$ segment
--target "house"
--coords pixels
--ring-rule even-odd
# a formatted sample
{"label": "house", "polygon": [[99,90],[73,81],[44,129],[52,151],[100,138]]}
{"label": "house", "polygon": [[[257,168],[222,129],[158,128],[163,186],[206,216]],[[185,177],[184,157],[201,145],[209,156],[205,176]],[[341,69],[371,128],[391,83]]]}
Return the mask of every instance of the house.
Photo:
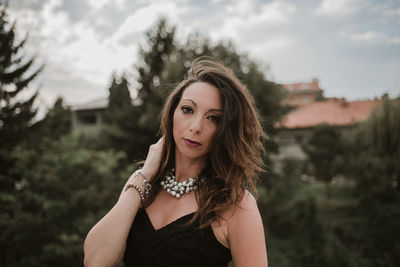
{"label": "house", "polygon": [[323,90],[319,87],[319,83],[318,79],[314,79],[310,82],[303,82],[287,84],[282,84],[283,88],[287,91],[288,95],[284,102],[284,103],[295,107],[299,107],[307,105],[323,99]]}
{"label": "house", "polygon": [[76,134],[90,135],[94,135],[98,133],[103,124],[103,118],[104,112],[108,105],[108,98],[103,98],[99,99],[80,105],[76,105],[71,107],[72,111],[72,132]]}
{"label": "house", "polygon": [[286,115],[283,120],[278,126],[279,132],[275,139],[279,146],[280,151],[278,156],[273,157],[279,168],[279,162],[286,158],[292,158],[300,160],[306,160],[306,155],[302,149],[302,145],[306,143],[309,137],[312,133],[313,128],[320,124],[327,124],[342,127],[346,127],[351,126],[366,120],[371,113],[383,100],[347,101],[343,99],[327,99],[329,100],[311,103],[311,104],[299,107],[292,112]]}

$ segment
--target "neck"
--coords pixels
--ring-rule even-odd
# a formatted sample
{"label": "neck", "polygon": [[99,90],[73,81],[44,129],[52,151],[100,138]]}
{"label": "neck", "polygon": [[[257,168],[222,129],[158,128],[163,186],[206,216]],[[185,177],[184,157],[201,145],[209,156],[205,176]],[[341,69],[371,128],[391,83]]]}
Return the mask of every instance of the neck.
{"label": "neck", "polygon": [[201,171],[205,166],[205,161],[204,159],[200,160],[196,160],[185,158],[185,159],[181,157],[176,157],[175,162],[175,177],[177,181],[184,181],[190,178],[195,178]]}

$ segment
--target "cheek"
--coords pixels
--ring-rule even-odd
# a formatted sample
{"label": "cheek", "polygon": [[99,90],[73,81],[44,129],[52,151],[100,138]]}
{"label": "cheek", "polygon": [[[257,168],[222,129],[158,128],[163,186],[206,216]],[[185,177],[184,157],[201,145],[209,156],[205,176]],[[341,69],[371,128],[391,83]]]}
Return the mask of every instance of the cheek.
{"label": "cheek", "polygon": [[207,137],[208,137],[208,140],[210,144],[214,141],[217,131],[217,126],[213,125],[209,128],[209,129]]}

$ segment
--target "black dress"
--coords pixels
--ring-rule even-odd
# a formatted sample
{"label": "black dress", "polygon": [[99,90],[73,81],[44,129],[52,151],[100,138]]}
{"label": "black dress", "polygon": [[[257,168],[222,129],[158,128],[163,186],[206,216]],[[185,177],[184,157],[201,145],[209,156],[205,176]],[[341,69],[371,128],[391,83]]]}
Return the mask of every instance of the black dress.
{"label": "black dress", "polygon": [[216,238],[210,225],[200,230],[197,229],[198,221],[188,226],[183,225],[193,217],[194,213],[183,216],[160,229],[155,230],[145,210],[141,210],[136,216],[127,239],[126,248],[123,261],[126,267],[148,267],[152,266],[175,267],[184,266],[197,267],[222,267],[226,267],[232,258],[230,250],[222,245]]}

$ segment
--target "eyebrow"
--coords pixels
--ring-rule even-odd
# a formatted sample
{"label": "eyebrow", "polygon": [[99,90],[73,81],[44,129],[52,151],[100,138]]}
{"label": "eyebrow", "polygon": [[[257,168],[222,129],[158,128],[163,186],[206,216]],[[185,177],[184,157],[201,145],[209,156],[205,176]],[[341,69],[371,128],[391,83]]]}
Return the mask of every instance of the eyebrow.
{"label": "eyebrow", "polygon": [[[221,112],[222,114],[222,110],[220,109],[212,109],[214,108],[210,109],[209,108],[208,112]],[[196,108],[197,106],[197,104],[191,99],[182,99],[182,101],[188,101],[192,102],[192,103]]]}

